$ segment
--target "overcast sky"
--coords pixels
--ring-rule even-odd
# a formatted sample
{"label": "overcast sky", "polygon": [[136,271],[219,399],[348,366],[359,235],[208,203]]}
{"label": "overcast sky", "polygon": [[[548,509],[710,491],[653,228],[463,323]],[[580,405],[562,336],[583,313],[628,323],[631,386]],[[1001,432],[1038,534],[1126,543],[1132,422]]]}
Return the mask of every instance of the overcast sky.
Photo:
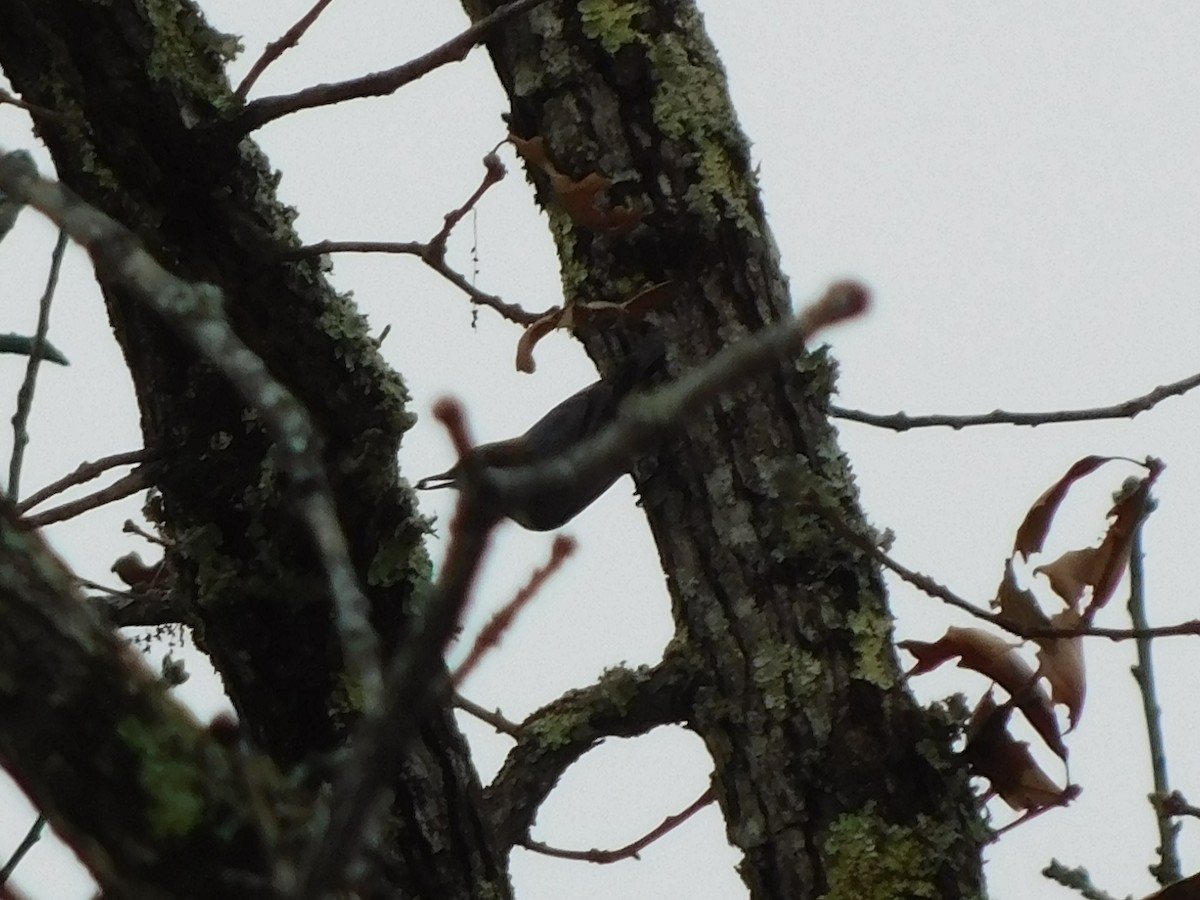
{"label": "overcast sky", "polygon": [[[846,274],[868,281],[877,301],[871,317],[827,335],[841,366],[841,405],[877,412],[975,412],[1072,408],[1114,403],[1199,370],[1197,301],[1200,282],[1200,6],[1183,3],[725,3],[701,2],[760,170],[766,207],[798,305]],[[895,556],[983,604],[993,593],[1024,511],[1075,459],[1092,453],[1163,457],[1167,464],[1146,536],[1150,618],[1160,624],[1195,618],[1194,564],[1200,472],[1196,457],[1198,397],[1172,399],[1132,422],[892,433],[850,423],[841,428],[872,523],[896,531]],[[482,156],[503,137],[506,102],[482,51],[392,96],[293,115],[259,131],[304,239],[426,240],[479,181]],[[475,329],[466,299],[407,257],[338,257],[333,277],[368,310],[374,329],[394,326],[383,351],[408,381],[420,420],[400,456],[410,479],[447,468],[453,453],[426,410],[442,394],[462,398],[480,441],[512,436],[595,375],[580,350],[559,332],[539,345],[537,375],[517,375],[512,361],[519,330],[482,309]],[[655,662],[671,632],[668,600],[649,536],[626,479],[564,530],[580,539],[580,551],[467,685],[466,695],[517,720],[568,688],[590,684],[606,666]],[[987,851],[991,893],[1002,898],[1071,896],[1038,874],[1051,857],[1085,867],[1114,896],[1149,893],[1155,842],[1144,732],[1131,676],[1132,645],[1088,643],[1089,696],[1079,729],[1068,738],[1080,800],[1015,831]],[[89,459],[140,446],[133,396],[82,253],[69,253],[50,336],[73,366],[42,369],[24,486],[29,492]],[[634,741],[610,741],[573,768],[544,807],[533,836],[565,848],[618,847],[687,805],[707,787],[710,768],[699,740],[679,730]],[[634,860],[605,868],[514,853],[512,872],[521,900],[654,897],[723,900],[746,895],[712,807]],[[396,65],[458,32],[466,23],[456,3],[337,0],[301,44],[267,72],[256,97]],[[536,311],[562,300],[549,233],[510,149],[501,149],[510,173],[452,238],[450,262],[470,274],[477,245],[479,286]],[[1155,645],[1173,784],[1197,803],[1195,637]],[[3,331],[31,332],[55,232],[28,214],[0,249]],[[139,506],[133,501],[49,530],[53,543],[82,576],[104,581],[113,558],[142,546],[119,527]],[[507,525],[494,544],[467,631],[476,628],[548,554],[549,539]],[[203,2],[217,28],[241,34],[248,50],[232,69],[235,79],[311,2]],[[1135,467],[1104,468],[1073,493],[1047,546],[1049,557],[1099,539],[1111,493]],[[14,883],[33,897],[75,900],[91,893],[46,840],[22,864]],[[933,640],[957,617],[903,584],[891,586],[899,636]],[[12,787],[0,788],[0,861],[18,844],[33,816]],[[915,682],[924,701],[962,690],[973,700],[987,687],[982,679],[952,668]],[[181,691],[205,718],[226,702],[192,655],[193,679]],[[0,147],[28,146],[49,171],[20,111],[0,106]],[[485,781],[501,762],[508,743],[467,722]],[[1200,868],[1198,830],[1185,821],[1181,843],[1184,873]],[[0,357],[0,396],[15,397],[23,361]],[[1097,624],[1124,626],[1123,589]],[[425,496],[428,511],[446,520],[449,492]],[[990,807],[999,825],[1013,816],[998,800]],[[1054,778],[1065,777],[1048,754],[1039,754]]]}

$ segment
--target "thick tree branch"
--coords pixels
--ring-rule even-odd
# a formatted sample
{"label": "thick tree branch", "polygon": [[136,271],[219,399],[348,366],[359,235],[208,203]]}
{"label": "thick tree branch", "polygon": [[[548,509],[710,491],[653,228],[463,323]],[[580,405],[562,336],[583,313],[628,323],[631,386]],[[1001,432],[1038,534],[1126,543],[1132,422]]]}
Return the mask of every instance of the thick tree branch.
{"label": "thick tree branch", "polygon": [[33,532],[27,532],[8,506],[0,510],[0,622],[0,720],[0,761],[58,832],[73,847],[103,887],[113,895],[158,898],[269,897],[269,868],[244,804],[244,787],[235,777],[226,751],[168,694],[160,681],[112,630],[76,595],[71,575]]}
{"label": "thick tree branch", "polygon": [[357,98],[388,95],[444,65],[462,60],[473,48],[481,43],[497,28],[547,0],[515,0],[477,22],[447,42],[419,57],[394,68],[338,83],[313,86],[292,94],[264,98],[250,103],[234,120],[234,128],[241,134],[249,133],[274,120],[301,110],[334,104]]}
{"label": "thick tree branch", "polygon": [[1175,382],[1160,386],[1144,395],[1109,406],[1045,412],[1010,412],[999,410],[984,414],[962,415],[933,414],[927,415],[909,415],[903,412],[888,415],[874,414],[834,405],[829,408],[834,417],[901,432],[916,428],[943,426],[958,430],[972,426],[1002,424],[1031,426],[1122,418],[1132,418],[1152,408],[1167,398],[1182,395],[1200,386],[1200,372]]}
{"label": "thick tree branch", "polygon": [[503,849],[526,842],[538,809],[569,766],[608,736],[631,737],[647,733],[658,726],[689,721],[697,674],[688,659],[669,650],[662,662],[651,668],[608,670],[596,685],[567,693],[531,715],[519,727],[518,738],[505,763],[485,793],[487,816]]}
{"label": "thick tree branch", "polygon": [[283,467],[293,479],[294,505],[309,531],[329,580],[348,666],[360,682],[370,709],[377,705],[380,689],[379,656],[375,635],[368,621],[369,605],[362,592],[338,518],[322,461],[322,442],[306,409],[269,371],[261,358],[248,348],[223,316],[221,291],[212,285],[187,283],[162,268],[125,227],[55,184],[39,177],[8,157],[0,157],[0,190],[38,209],[87,250],[96,269],[129,289],[133,295],[158,314],[208,360],[220,368],[249,404],[257,409],[274,440]]}

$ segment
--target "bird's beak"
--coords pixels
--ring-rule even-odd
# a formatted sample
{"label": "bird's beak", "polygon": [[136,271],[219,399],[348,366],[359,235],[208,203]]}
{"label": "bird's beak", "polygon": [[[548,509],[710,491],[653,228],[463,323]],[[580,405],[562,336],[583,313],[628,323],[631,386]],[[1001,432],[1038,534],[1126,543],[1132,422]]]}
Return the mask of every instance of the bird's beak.
{"label": "bird's beak", "polygon": [[455,471],[452,469],[437,475],[429,476],[418,481],[415,486],[415,490],[433,490],[452,487],[455,487],[457,480]]}

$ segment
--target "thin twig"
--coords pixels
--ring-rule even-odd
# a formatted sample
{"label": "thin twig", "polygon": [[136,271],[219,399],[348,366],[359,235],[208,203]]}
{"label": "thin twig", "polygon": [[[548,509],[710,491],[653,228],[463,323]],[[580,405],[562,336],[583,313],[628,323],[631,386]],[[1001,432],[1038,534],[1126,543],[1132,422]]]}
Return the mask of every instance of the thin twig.
{"label": "thin twig", "polygon": [[244,99],[253,85],[268,67],[285,52],[298,44],[303,35],[333,0],[317,0],[316,4],[277,40],[269,42],[261,55],[235,90],[235,96]]}
{"label": "thin twig", "polygon": [[127,519],[122,526],[122,532],[138,536],[151,543],[167,548],[171,547],[173,543],[160,536],[147,531],[141,527],[131,519]]}
{"label": "thin twig", "polygon": [[30,172],[18,161],[0,154],[0,190],[42,212],[88,251],[102,283],[120,287],[159,315],[204,358],[220,370],[248,404],[256,408],[277,452],[277,459],[293,485],[293,507],[308,530],[328,580],[348,676],[361,688],[365,709],[376,708],[382,687],[377,639],[369,620],[369,603],[358,584],[357,575],[336,512],[323,459],[323,443],[305,406],[273,376],[264,361],[241,340],[223,314],[223,294],[215,285],[189,283],[163,269],[129,230],[58,185]]}
{"label": "thin twig", "polygon": [[7,881],[24,857],[40,839],[46,820],[44,816],[38,815],[34,823],[6,863],[0,870],[0,888],[4,887]]}
{"label": "thin twig", "polygon": [[911,416],[903,412],[887,415],[875,414],[833,405],[829,410],[834,417],[901,432],[916,428],[944,426],[957,430],[973,426],[1001,424],[1031,426],[1122,418],[1132,418],[1152,408],[1167,398],[1182,395],[1200,386],[1200,372],[1181,380],[1158,387],[1144,395],[1109,406],[1047,412],[1010,412],[999,410],[984,414],[952,415],[935,414]]}
{"label": "thin twig", "polygon": [[31,116],[56,120],[65,120],[67,116],[54,110],[32,104],[17,97],[5,90],[0,89],[0,105],[8,104],[28,112]]}
{"label": "thin twig", "polygon": [[89,511],[130,496],[151,486],[153,482],[150,467],[142,465],[106,487],[75,500],[67,502],[40,513],[24,516],[23,521],[29,528],[38,528],[70,519]]}
{"label": "thin twig", "polygon": [[[1141,696],[1148,743],[1155,796],[1167,796],[1170,792],[1161,711],[1157,698],[1152,657],[1152,641],[1140,636],[1135,642],[1138,662],[1130,669]],[[1144,561],[1142,541],[1145,518],[1153,508],[1153,501],[1148,501],[1142,518],[1135,527],[1130,549],[1129,568],[1130,590],[1127,607],[1133,628],[1147,628],[1145,597]],[[1177,844],[1177,838],[1180,826],[1159,806],[1153,804],[1159,837],[1159,862],[1149,868],[1161,886],[1180,880],[1181,875]]]}
{"label": "thin twig", "polygon": [[19,484],[25,449],[29,441],[28,419],[31,412],[37,376],[41,364],[49,326],[49,313],[68,239],[67,232],[60,230],[51,258],[51,264],[46,286],[39,304],[39,316],[24,379],[18,391],[16,411],[12,419],[14,440],[10,462],[7,495],[10,502],[15,502],[19,494]]}
{"label": "thin twig", "polygon": [[638,859],[642,850],[676,828],[717,799],[714,790],[710,787],[692,804],[680,813],[666,817],[661,824],[640,838],[620,848],[613,850],[605,850],[595,849],[583,851],[560,849],[532,839],[525,839],[520,845],[534,852],[553,857],[590,862],[598,864],[608,864],[627,859]]}
{"label": "thin twig", "polygon": [[459,688],[476,667],[487,652],[499,645],[502,636],[508,630],[515,618],[537,594],[546,582],[574,552],[577,546],[574,539],[564,535],[557,535],[554,540],[550,557],[545,566],[534,570],[529,580],[504,607],[500,609],[478,635],[467,657],[452,675],[451,683],[455,689]]}
{"label": "thin twig", "polygon": [[418,58],[391,69],[332,84],[315,85],[292,94],[263,98],[252,102],[235,118],[233,126],[239,134],[247,134],[274,120],[301,110],[334,104],[357,98],[388,95],[444,65],[462,60],[476,46],[484,41],[496,29],[547,0],[514,0],[470,26],[460,34]]}
{"label": "thin twig", "polygon": [[1032,626],[1014,622],[1000,613],[994,613],[965,599],[929,576],[908,568],[846,524],[837,513],[818,503],[805,503],[803,508],[820,514],[847,540],[876,559],[879,563],[922,592],[1023,639],[1087,637],[1099,637],[1117,641],[1183,636],[1200,636],[1200,618],[1172,625],[1128,628],[1110,628],[1093,626],[1062,628]]}
{"label": "thin twig", "polygon": [[481,290],[445,262],[446,244],[451,231],[466,214],[474,209],[487,190],[502,179],[506,172],[494,150],[484,157],[485,174],[479,186],[462,206],[445,215],[443,227],[428,241],[389,242],[379,241],[323,241],[284,251],[277,257],[282,261],[295,261],[335,253],[384,253],[416,256],[427,266],[466,294],[473,305],[490,307],[506,319],[526,327],[544,317],[547,313],[529,313],[519,305],[508,303],[498,296]]}
{"label": "thin twig", "polygon": [[500,714],[498,710],[489,710],[459,694],[455,693],[453,697],[453,705],[475,718],[491,726],[499,733],[506,734],[518,739],[522,733],[520,726]]}
{"label": "thin twig", "polygon": [[144,449],[111,455],[94,461],[81,463],[74,471],[26,497],[16,505],[17,512],[23,514],[35,506],[68,489],[93,479],[108,470],[119,466],[143,463],[149,459],[149,452]]}

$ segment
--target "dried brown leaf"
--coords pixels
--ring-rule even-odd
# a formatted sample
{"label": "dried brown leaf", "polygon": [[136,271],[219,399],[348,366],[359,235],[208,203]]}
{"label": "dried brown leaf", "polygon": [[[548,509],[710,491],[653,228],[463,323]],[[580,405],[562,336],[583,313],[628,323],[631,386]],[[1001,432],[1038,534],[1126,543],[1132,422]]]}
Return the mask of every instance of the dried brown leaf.
{"label": "dried brown leaf", "polygon": [[627,232],[639,225],[641,213],[629,206],[616,206],[605,209],[600,202],[602,193],[613,183],[609,179],[595,172],[589,173],[579,181],[548,167],[552,187],[558,203],[576,224],[596,231],[615,232]]}
{"label": "dried brown leaf", "polygon": [[529,164],[544,169],[552,169],[547,156],[543,138],[539,135],[526,140],[510,134],[508,139],[513,145],[517,153]]}
{"label": "dried brown leaf", "polygon": [[989,692],[980,702],[972,716],[968,729],[969,739],[965,753],[973,773],[987,779],[996,793],[1014,810],[1033,810],[1061,804],[1071,788],[1062,789],[1038,766],[1025,742],[1016,740],[1007,732],[1007,722],[1010,708],[997,708]]}
{"label": "dried brown leaf", "polygon": [[1012,558],[1005,562],[1005,572],[995,598],[991,604],[993,608],[999,608],[1000,615],[1021,631],[1029,631],[1044,627],[1048,624],[1048,619],[1041,609],[1031,591],[1019,588],[1016,583]]}
{"label": "dried brown leaf", "polygon": [[[1051,686],[1051,698],[1054,703],[1064,705],[1068,708],[1069,722],[1068,732],[1076,727],[1083,707],[1086,694],[1085,664],[1083,654],[1083,637],[1067,638],[1041,638],[1037,640],[1040,649],[1038,655],[1040,670]],[[1076,628],[1083,624],[1083,616],[1075,609],[1067,609],[1050,618],[1051,627],[1062,629]]]}
{"label": "dried brown leaf", "polygon": [[1098,551],[1097,573],[1093,585],[1093,597],[1084,615],[1085,621],[1091,622],[1096,612],[1107,604],[1120,581],[1127,566],[1134,534],[1145,515],[1149,491],[1163,470],[1165,465],[1159,460],[1149,459],[1146,463],[1148,474],[1128,495],[1115,504],[1109,515],[1113,520]]}
{"label": "dried brown leaf", "polygon": [[1064,476],[1038,498],[1029,510],[1016,535],[1013,552],[1022,554],[1026,559],[1033,553],[1041,550],[1056,511],[1073,483],[1112,459],[1112,457],[1088,456],[1074,463]]}
{"label": "dried brown leaf", "polygon": [[533,373],[536,369],[536,363],[533,357],[533,350],[536,345],[545,335],[559,327],[563,327],[564,310],[559,307],[550,311],[528,326],[522,334],[518,342],[516,356],[516,370],[525,373]]}
{"label": "dried brown leaf", "polygon": [[1008,692],[1030,723],[1051,749],[1064,760],[1067,754],[1050,698],[1038,682],[1037,674],[1007,641],[980,629],[950,626],[942,638],[932,643],[908,640],[897,643],[899,647],[913,654],[918,662],[908,674],[912,676],[933,670],[949,659],[960,657],[958,665],[984,675]]}
{"label": "dried brown leaf", "polygon": [[1047,578],[1053,591],[1061,597],[1071,610],[1077,608],[1086,588],[1094,586],[1103,561],[1100,548],[1086,548],[1077,550],[1068,551],[1052,562],[1037,567],[1033,570],[1035,575],[1042,574]]}

